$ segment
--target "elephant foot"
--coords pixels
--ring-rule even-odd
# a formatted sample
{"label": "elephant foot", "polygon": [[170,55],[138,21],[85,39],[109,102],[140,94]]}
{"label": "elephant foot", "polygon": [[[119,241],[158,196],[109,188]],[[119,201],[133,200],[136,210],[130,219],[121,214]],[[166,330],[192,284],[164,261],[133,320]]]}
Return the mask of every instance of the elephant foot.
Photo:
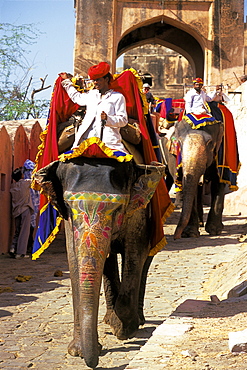
{"label": "elephant foot", "polygon": [[70,343],[68,347],[68,353],[72,356],[77,357],[75,356],[80,356],[82,359],[83,357],[81,343],[79,339],[74,338]]}
{"label": "elephant foot", "polygon": [[175,201],[175,205],[177,209],[181,209],[183,204],[183,196],[181,192],[178,192],[176,195]]}
{"label": "elephant foot", "polygon": [[181,227],[177,227],[174,234],[174,240],[182,238],[189,238],[193,237],[196,238],[200,236],[199,230],[196,228],[189,227],[187,226],[183,231]]}
{"label": "elephant foot", "polygon": [[181,236],[183,238],[198,238],[200,235],[200,233],[198,229],[194,227],[186,227],[182,233]]}
{"label": "elephant foot", "polygon": [[175,201],[175,205],[176,209],[182,209],[182,206],[183,204],[181,199],[177,199],[176,197]]}
{"label": "elephant foot", "polygon": [[[83,356],[81,344],[80,340],[74,338],[70,343],[68,347],[68,353],[72,356],[76,357],[78,356],[82,358],[83,358]],[[99,356],[102,348],[102,345],[98,342],[98,352]]]}
{"label": "elephant foot", "polygon": [[144,325],[146,321],[143,313],[143,310],[139,310],[138,312],[139,320],[139,325]]}
{"label": "elephant foot", "polygon": [[174,240],[179,239],[181,238],[182,232],[182,228],[178,227],[177,227],[174,234]]}
{"label": "elephant foot", "polygon": [[139,319],[135,320],[133,320],[126,325],[124,325],[120,319],[118,317],[115,312],[113,312],[110,318],[109,323],[112,329],[114,335],[120,340],[124,340],[129,339],[134,337],[139,327]]}
{"label": "elephant foot", "polygon": [[223,223],[217,224],[219,225],[215,224],[209,224],[207,223],[205,227],[206,232],[210,235],[213,236],[220,235],[224,227]]}

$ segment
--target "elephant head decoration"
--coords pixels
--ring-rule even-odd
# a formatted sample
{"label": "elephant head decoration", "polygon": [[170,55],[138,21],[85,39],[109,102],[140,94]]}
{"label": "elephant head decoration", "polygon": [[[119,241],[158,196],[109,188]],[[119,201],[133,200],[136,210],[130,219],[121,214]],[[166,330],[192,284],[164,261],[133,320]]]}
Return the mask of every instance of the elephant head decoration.
{"label": "elephant head decoration", "polygon": [[[156,164],[147,166],[143,165],[136,166],[133,162],[121,163],[113,159],[79,157],[62,162],[56,161],[38,171],[35,175],[36,180],[65,220],[66,243],[72,287],[74,319],[74,337],[68,348],[70,355],[83,357],[87,365],[92,368],[96,367],[101,346],[98,342],[97,326],[99,298],[102,276],[104,280],[105,293],[107,310],[105,320],[112,328],[114,334],[120,339],[132,338],[140,324],[144,324],[143,302],[147,272],[152,259],[149,255],[151,232],[148,204],[153,195],[158,184],[164,175],[164,166]],[[121,253],[123,260],[121,280],[119,276],[116,253]]]}

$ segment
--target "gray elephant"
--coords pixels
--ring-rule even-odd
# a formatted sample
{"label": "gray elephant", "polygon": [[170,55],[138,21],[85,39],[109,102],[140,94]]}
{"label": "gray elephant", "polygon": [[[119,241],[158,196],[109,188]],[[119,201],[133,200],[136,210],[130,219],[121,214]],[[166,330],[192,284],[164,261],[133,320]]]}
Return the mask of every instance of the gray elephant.
{"label": "gray elephant", "polygon": [[[181,148],[182,166],[180,169],[180,173],[182,185],[182,193],[177,193],[182,196],[182,208],[180,218],[174,234],[174,239],[185,237],[199,237],[199,219],[202,224],[202,186],[199,186],[200,181],[211,182],[211,205],[205,228],[210,235],[216,235],[220,234],[223,228],[222,219],[222,215],[224,203],[225,184],[220,182],[217,171],[216,160],[216,156],[222,141],[224,128],[222,123],[204,126],[199,129],[192,129],[190,125],[184,120],[176,123],[174,129],[174,135],[180,144]],[[169,171],[168,178],[170,181],[170,174],[175,182],[177,178],[177,170],[176,157],[167,149],[167,140],[164,136],[160,141]]]}
{"label": "gray elephant", "polygon": [[[136,166],[132,161],[121,163],[113,159],[77,157],[64,162],[56,161],[38,171],[35,175],[36,180],[50,198],[53,204],[65,220],[66,242],[72,287],[74,318],[74,337],[68,348],[70,355],[83,357],[87,365],[92,368],[96,367],[101,346],[98,342],[97,325],[100,288],[103,275],[107,310],[105,320],[111,327],[118,339],[125,339],[133,337],[138,328],[145,320],[143,313],[143,302],[148,268],[152,260],[150,253],[150,244],[151,232],[148,204],[153,195],[158,184],[164,175],[164,166],[156,164],[148,166],[144,165]],[[123,262],[121,279],[118,272],[117,253],[121,253]]]}

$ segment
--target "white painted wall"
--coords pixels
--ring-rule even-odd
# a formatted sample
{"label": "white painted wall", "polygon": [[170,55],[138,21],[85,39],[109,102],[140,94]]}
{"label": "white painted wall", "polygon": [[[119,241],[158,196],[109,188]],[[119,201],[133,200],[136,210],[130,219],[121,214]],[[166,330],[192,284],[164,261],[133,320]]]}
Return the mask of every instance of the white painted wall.
{"label": "white painted wall", "polygon": [[232,113],[234,118],[235,127],[237,136],[239,155],[241,166],[238,177],[237,182],[239,190],[230,194],[226,195],[225,200],[225,208],[224,212],[231,213],[240,213],[243,215],[247,216],[247,82],[243,82],[235,91],[237,92],[241,92],[241,94],[230,94],[231,101],[226,105]]}

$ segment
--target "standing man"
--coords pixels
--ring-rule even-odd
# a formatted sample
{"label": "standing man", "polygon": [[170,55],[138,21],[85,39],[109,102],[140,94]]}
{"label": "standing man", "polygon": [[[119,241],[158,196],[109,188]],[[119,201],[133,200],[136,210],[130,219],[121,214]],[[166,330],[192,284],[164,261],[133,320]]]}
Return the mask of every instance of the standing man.
{"label": "standing man", "polygon": [[13,215],[15,219],[15,233],[10,250],[10,255],[16,258],[25,258],[30,256],[26,253],[30,231],[31,215],[33,212],[33,204],[31,198],[30,191],[31,179],[24,179],[23,170],[21,167],[14,170],[12,174],[12,177],[14,181],[10,188],[12,199],[12,203]]}
{"label": "standing man", "polygon": [[148,83],[144,83],[143,86],[143,93],[146,94],[146,98],[149,105],[149,112],[152,113],[156,105],[156,103],[155,99],[150,90],[151,88],[149,84]]}
{"label": "standing man", "polygon": [[[102,62],[89,68],[88,73],[91,80],[93,80],[95,88],[86,93],[81,93],[76,90],[66,73],[62,73],[59,75],[63,78],[62,85],[73,102],[86,107],[86,114],[80,127],[75,136],[75,140],[73,146],[74,149],[82,142],[87,139],[93,137],[97,137],[102,139],[106,146],[112,149],[121,151],[127,153],[126,149],[122,143],[122,138],[120,132],[120,128],[125,126],[128,122],[126,107],[125,97],[120,93],[111,89],[110,84],[112,77],[109,64],[105,62]],[[104,127],[103,132],[103,137],[101,138],[102,123]]]}

